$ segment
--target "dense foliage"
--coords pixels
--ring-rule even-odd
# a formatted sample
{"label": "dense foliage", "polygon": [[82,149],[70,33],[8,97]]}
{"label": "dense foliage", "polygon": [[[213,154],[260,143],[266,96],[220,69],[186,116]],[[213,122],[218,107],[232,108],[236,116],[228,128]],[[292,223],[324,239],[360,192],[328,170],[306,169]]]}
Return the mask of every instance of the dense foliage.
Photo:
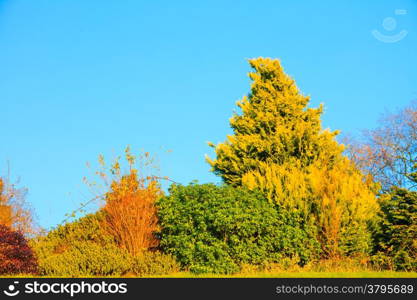
{"label": "dense foliage", "polygon": [[113,238],[104,231],[100,225],[103,215],[101,214],[96,214],[92,215],[88,215],[75,222],[60,226],[54,230],[50,231],[47,236],[39,238],[32,243],[38,257],[40,273],[43,275],[54,276],[92,276],[119,275],[126,271],[129,266],[127,262],[127,253],[118,248]]}
{"label": "dense foliage", "polygon": [[217,186],[213,184],[192,184],[188,186],[175,185],[171,186],[168,196],[162,198],[157,202],[161,227],[161,246],[163,250],[175,256],[182,266],[196,273],[230,273],[238,271],[242,264],[260,265],[279,261],[284,258],[295,258],[301,265],[316,257],[319,251],[319,246],[314,237],[314,228],[307,227],[303,220],[295,213],[289,213],[270,204],[261,193],[253,192],[243,188],[234,188],[230,186]]}
{"label": "dense foliage", "polygon": [[[88,202],[102,199],[102,205],[99,211],[51,230],[48,234],[36,237],[28,244],[25,238],[34,233],[31,215],[24,202],[25,189],[18,189],[0,177],[0,274],[35,273],[48,276],[138,276],[163,275],[183,270],[199,273],[231,274],[239,271],[267,269],[276,267],[313,268],[319,270],[369,267],[368,263],[381,269],[417,271],[417,106],[411,106],[394,115],[388,115],[380,128],[368,132],[365,143],[349,147],[346,157],[345,147],[336,141],[337,131],[323,130],[321,123],[322,107],[308,108],[309,98],[301,94],[292,78],[285,73],[279,61],[267,58],[257,58],[249,61],[254,71],[249,74],[252,81],[249,95],[237,103],[240,110],[229,120],[234,133],[219,145],[209,144],[215,149],[216,159],[207,158],[213,172],[224,180],[222,185],[209,184],[171,185],[167,196],[161,189],[161,179],[169,179],[148,174],[147,169],[155,169],[148,152],[136,158],[126,147],[123,163],[119,157],[108,167],[103,157],[99,158],[100,170],[94,173],[101,178],[105,189]],[[84,211],[85,203],[76,212]],[[94,180],[90,187],[96,187]]]}
{"label": "dense foliage", "polygon": [[140,276],[153,274],[153,272],[159,273],[167,271],[171,272],[176,271],[178,267],[171,257],[157,253],[144,253],[140,256],[132,256],[126,250],[119,247],[114,238],[103,229],[102,224],[104,217],[104,213],[100,213],[88,215],[72,223],[60,226],[56,229],[51,231],[47,236],[39,238],[32,243],[39,260],[39,267],[41,275],[54,276],[79,277],[80,276],[118,276],[128,273],[133,273]]}
{"label": "dense foliage", "polygon": [[248,74],[252,81],[250,93],[237,103],[242,113],[235,113],[230,122],[234,134],[227,137],[226,142],[211,146],[215,148],[216,156],[215,160],[208,159],[215,173],[221,176],[226,183],[239,186],[243,184],[248,173],[265,173],[272,167],[278,167],[293,164],[293,167],[304,169],[321,157],[329,159],[329,164],[344,149],[333,139],[338,132],[322,131],[320,117],[323,111],[323,107],[315,108],[307,108],[309,97],[302,95],[299,91],[294,80],[285,73],[279,61],[266,58],[248,60],[254,71]]}
{"label": "dense foliage", "polygon": [[358,168],[368,175],[382,187],[379,197],[379,205],[380,209],[374,232],[374,254],[372,258],[373,263],[383,269],[410,270],[417,270],[417,141],[417,102],[414,102],[395,113],[385,113],[380,120],[377,128],[365,131],[359,140],[349,140],[350,145],[347,152]]}
{"label": "dense foliage", "polygon": [[375,262],[380,264],[384,267],[399,270],[417,270],[417,192],[410,191],[400,188],[392,188],[391,193],[385,194],[382,198],[378,232],[375,236],[376,248],[377,253],[374,257]]}
{"label": "dense foliage", "polygon": [[136,276],[162,275],[166,275],[180,271],[180,266],[172,255],[164,254],[158,251],[145,251],[140,254],[132,258],[131,267],[129,272]]}
{"label": "dense foliage", "polygon": [[[226,142],[215,145],[216,159],[208,159],[214,173],[220,175],[227,184],[261,190],[267,198],[289,212],[299,212],[305,220],[318,228],[316,239],[320,241],[324,257],[335,257],[363,252],[367,253],[370,249],[370,233],[367,229],[367,220],[372,219],[377,209],[373,183],[365,178],[343,154],[343,147],[335,139],[337,133],[322,129],[320,117],[324,107],[308,108],[309,98],[300,93],[293,79],[285,73],[279,61],[266,58],[257,58],[249,61],[254,71],[248,75],[253,80],[250,93],[237,104],[243,113],[234,115],[230,122],[234,134],[227,137]],[[356,234],[352,235],[352,230],[356,230]]]}
{"label": "dense foliage", "polygon": [[17,231],[15,231],[4,225],[0,225],[0,275],[7,274],[32,273],[36,273],[37,269],[37,262],[33,252],[22,233]]}
{"label": "dense foliage", "polygon": [[[111,179],[111,182],[108,187],[109,189],[104,195],[103,199],[105,203],[103,210],[105,213],[105,220],[103,223],[105,230],[114,237],[121,248],[126,249],[131,255],[137,255],[144,251],[154,248],[159,244],[153,233],[157,230],[157,220],[155,202],[162,194],[158,180],[153,176],[145,176],[135,165],[137,157],[131,154],[128,146],[125,151],[125,158],[129,167],[129,171],[124,174],[121,169],[121,165],[119,159],[114,162],[107,173],[103,171],[99,174],[105,182]],[[143,157],[139,157],[140,163],[143,165],[151,164],[151,160],[147,152]],[[104,158],[101,164],[105,169]]]}

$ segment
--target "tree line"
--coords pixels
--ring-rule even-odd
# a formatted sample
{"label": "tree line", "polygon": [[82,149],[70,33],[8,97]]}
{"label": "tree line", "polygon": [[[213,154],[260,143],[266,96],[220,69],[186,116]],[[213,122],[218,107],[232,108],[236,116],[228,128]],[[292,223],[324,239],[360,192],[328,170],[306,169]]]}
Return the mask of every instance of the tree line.
{"label": "tree line", "polygon": [[[10,239],[0,238],[0,273],[10,273],[12,262],[26,259],[17,251],[14,256],[4,249],[29,247],[32,266],[15,272],[36,272],[42,275],[79,276],[86,275],[163,274],[185,270],[197,273],[235,273],[250,265],[260,270],[274,266],[292,265],[305,266],[322,261],[338,261],[353,259],[379,270],[417,271],[417,111],[415,103],[398,112],[384,115],[377,129],[365,131],[361,137],[343,144],[338,141],[339,132],[322,128],[321,121],[324,105],[314,108],[309,106],[310,99],[299,91],[294,80],[284,72],[279,60],[267,58],[249,59],[253,71],[248,74],[252,81],[249,94],[237,102],[238,110],[229,121],[233,132],[223,143],[209,145],[214,148],[215,158],[206,158],[214,173],[222,179],[221,185],[192,183],[188,185],[173,183],[166,194],[161,190],[161,177],[145,174],[144,169],[153,163],[147,152],[138,159],[126,148],[125,157],[126,170],[118,158],[107,167],[103,157],[99,159],[102,169],[96,173],[106,184],[106,190],[97,197],[103,203],[97,212],[59,226],[47,233],[28,237],[28,244],[10,245]],[[0,181],[0,221],[4,235],[14,232],[29,233],[28,227],[21,225],[25,215],[13,201],[14,194],[4,188],[4,181]],[[65,262],[69,260],[74,262],[69,268]]]}

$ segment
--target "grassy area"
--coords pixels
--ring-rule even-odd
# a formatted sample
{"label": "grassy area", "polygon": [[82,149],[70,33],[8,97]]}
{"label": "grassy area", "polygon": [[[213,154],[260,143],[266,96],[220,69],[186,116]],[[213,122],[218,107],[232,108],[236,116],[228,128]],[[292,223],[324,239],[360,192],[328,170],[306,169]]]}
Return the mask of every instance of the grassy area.
{"label": "grassy area", "polygon": [[[229,275],[207,274],[198,275],[188,272],[181,272],[167,275],[155,276],[150,276],[145,278],[417,278],[417,272],[406,272],[384,271],[363,271],[359,272],[269,272],[247,273]],[[49,278],[47,277],[39,277],[31,275],[19,274],[21,275],[9,276],[0,276],[0,278],[20,278],[24,277],[37,278]],[[126,278],[135,278],[135,276],[123,276]]]}
{"label": "grassy area", "polygon": [[209,274],[197,275],[187,272],[183,272],[162,276],[153,276],[153,278],[223,278],[417,278],[417,272],[405,272],[383,271],[379,272],[373,271],[367,271],[365,272],[295,272],[261,273],[243,274],[225,275]]}
{"label": "grassy area", "polygon": [[[156,275],[142,276],[146,278],[417,278],[417,272],[411,272],[387,270],[380,270],[370,265],[368,259],[364,258],[345,258],[341,259],[332,259],[316,261],[310,263],[304,266],[300,266],[292,262],[287,262],[287,265],[279,264],[270,264],[261,268],[259,266],[247,265],[243,265],[239,273],[229,275],[219,274],[202,274],[198,275],[188,271],[184,270],[175,273],[171,273],[164,275]],[[120,277],[127,278],[134,278],[139,277],[132,272],[122,276],[108,276],[108,278],[116,278]],[[16,276],[4,276],[9,278],[18,277],[40,277],[27,274],[20,274]],[[82,277],[100,278],[102,276],[79,276]]]}

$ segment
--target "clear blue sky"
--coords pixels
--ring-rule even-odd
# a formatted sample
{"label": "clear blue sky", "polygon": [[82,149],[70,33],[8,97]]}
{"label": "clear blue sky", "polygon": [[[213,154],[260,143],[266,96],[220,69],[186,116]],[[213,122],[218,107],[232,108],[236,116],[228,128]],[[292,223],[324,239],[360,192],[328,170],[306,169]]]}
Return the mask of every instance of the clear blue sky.
{"label": "clear blue sky", "polygon": [[[161,173],[183,184],[197,178],[200,182],[218,182],[204,159],[204,154],[213,155],[206,141],[221,142],[230,131],[228,121],[235,107],[235,102],[249,91],[247,59],[260,56],[280,58],[287,73],[294,77],[303,93],[311,95],[313,105],[323,102],[327,108],[323,120],[325,126],[355,135],[361,128],[374,128],[379,115],[385,110],[403,106],[417,98],[417,0],[375,1],[194,1],[0,0],[0,103],[1,121],[0,172],[4,176],[6,163],[10,161],[13,177],[20,177],[20,185],[29,188],[28,201],[33,205],[42,226],[48,228],[62,221],[65,214],[78,207],[89,195],[82,182],[82,177],[89,174],[85,162],[94,162],[100,152],[109,158],[121,153],[127,144],[135,151],[143,149],[159,155]],[[394,37],[406,29],[407,35],[395,44],[378,41],[370,32],[375,29],[387,36]],[[396,9],[406,10],[406,14],[395,14]]]}

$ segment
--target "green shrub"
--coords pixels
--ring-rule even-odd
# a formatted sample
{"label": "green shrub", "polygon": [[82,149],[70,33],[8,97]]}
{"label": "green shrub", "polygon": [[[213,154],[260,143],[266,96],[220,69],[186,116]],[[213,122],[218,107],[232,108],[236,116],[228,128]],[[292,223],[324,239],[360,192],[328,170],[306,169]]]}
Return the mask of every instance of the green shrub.
{"label": "green shrub", "polygon": [[130,257],[128,253],[113,245],[102,246],[96,243],[86,241],[84,242],[76,242],[66,251],[62,253],[56,254],[51,253],[42,257],[40,260],[41,275],[54,276],[76,277],[85,276],[117,276],[126,273],[130,268]]}
{"label": "green shrub", "polygon": [[378,252],[376,253],[370,257],[370,262],[371,260],[372,265],[375,269],[380,271],[387,270],[393,270],[395,269],[392,257],[387,256],[386,253],[382,252]]}
{"label": "green shrub", "polygon": [[171,255],[163,254],[159,252],[150,252],[146,251],[135,257],[131,255],[125,250],[119,247],[112,236],[105,232],[100,225],[103,220],[103,212],[88,215],[74,222],[59,227],[49,232],[46,236],[40,237],[31,242],[38,259],[40,275],[51,276],[76,277],[85,276],[119,276],[129,273],[137,276],[158,275],[173,273],[179,270],[179,265]]}
{"label": "green shrub", "polygon": [[128,271],[130,267],[130,257],[127,252],[119,248],[116,244],[113,238],[103,231],[100,225],[102,218],[102,213],[96,213],[84,217],[75,222],[60,226],[45,236],[32,241],[32,245],[37,256],[41,275],[52,276],[78,277],[79,276],[104,276],[119,275]]}
{"label": "green shrub", "polygon": [[180,267],[173,256],[159,252],[146,251],[137,256],[132,259],[132,266],[130,270],[133,273],[138,276],[163,275],[178,272],[180,269]]}
{"label": "green shrub", "polygon": [[195,273],[233,273],[239,271],[242,264],[260,265],[278,261],[287,257],[296,258],[300,264],[304,264],[317,255],[319,248],[318,242],[313,238],[313,228],[306,226],[301,216],[282,210],[270,203],[259,193],[249,191],[243,188],[234,188],[230,186],[217,186],[213,184],[192,184],[188,186],[172,185],[169,191],[170,195],[160,199],[157,203],[161,229],[160,236],[162,249],[166,252],[174,255],[183,267]]}
{"label": "green shrub", "polygon": [[[381,209],[377,230],[374,236],[375,240],[375,254],[372,260],[379,266],[389,266],[398,271],[417,271],[417,192],[410,191],[405,189],[393,187],[389,194],[384,194],[380,203]],[[385,254],[386,258],[382,258]]]}
{"label": "green shrub", "polygon": [[341,228],[339,245],[341,256],[345,257],[350,258],[358,256],[369,256],[372,250],[372,234],[370,229],[371,225],[370,224],[374,218],[372,218],[366,222],[359,222],[356,220],[349,220],[346,222],[342,222],[342,228]]}
{"label": "green shrub", "polygon": [[93,214],[89,214],[71,223],[68,223],[64,225],[60,225],[56,228],[50,231],[46,236],[42,236],[34,240],[38,247],[44,248],[49,250],[53,249],[53,252],[62,252],[61,250],[70,244],[77,241],[90,241],[101,245],[114,244],[116,240],[102,228],[101,224],[104,219],[104,214],[100,211]]}

